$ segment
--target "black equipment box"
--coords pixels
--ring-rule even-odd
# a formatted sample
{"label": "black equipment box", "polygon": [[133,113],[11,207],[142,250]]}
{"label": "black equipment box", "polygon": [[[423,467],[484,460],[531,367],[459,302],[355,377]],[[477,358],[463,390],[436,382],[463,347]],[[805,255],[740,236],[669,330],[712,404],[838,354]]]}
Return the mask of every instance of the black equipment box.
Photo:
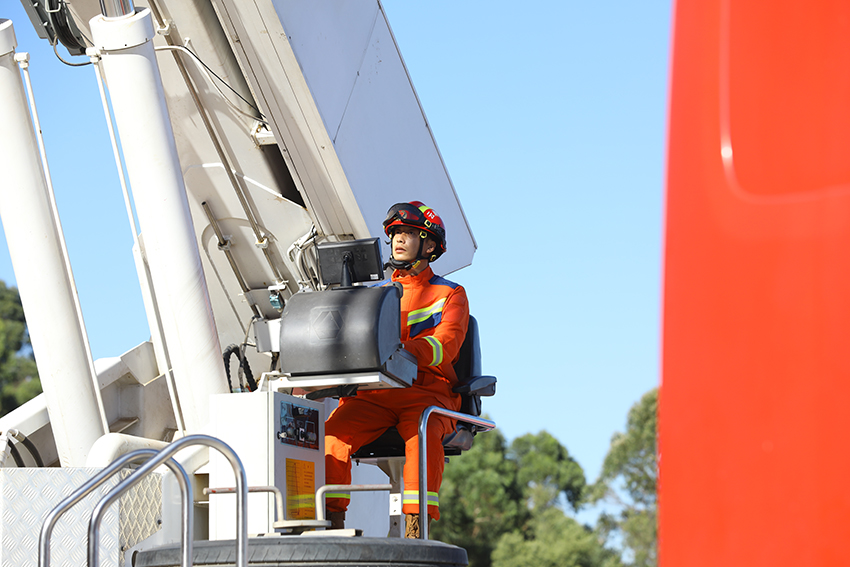
{"label": "black equipment box", "polygon": [[293,376],[379,371],[388,360],[400,347],[400,290],[394,286],[381,287],[360,287],[294,294],[287,302],[281,317],[280,354],[281,370]]}

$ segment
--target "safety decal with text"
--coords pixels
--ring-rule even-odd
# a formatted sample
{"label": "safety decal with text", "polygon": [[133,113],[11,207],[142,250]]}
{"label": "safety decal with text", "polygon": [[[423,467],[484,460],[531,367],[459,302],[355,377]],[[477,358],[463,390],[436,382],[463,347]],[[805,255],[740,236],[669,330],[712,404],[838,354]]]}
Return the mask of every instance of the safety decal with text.
{"label": "safety decal with text", "polygon": [[316,515],[315,504],[315,466],[313,462],[286,458],[286,520],[294,520],[315,519]]}

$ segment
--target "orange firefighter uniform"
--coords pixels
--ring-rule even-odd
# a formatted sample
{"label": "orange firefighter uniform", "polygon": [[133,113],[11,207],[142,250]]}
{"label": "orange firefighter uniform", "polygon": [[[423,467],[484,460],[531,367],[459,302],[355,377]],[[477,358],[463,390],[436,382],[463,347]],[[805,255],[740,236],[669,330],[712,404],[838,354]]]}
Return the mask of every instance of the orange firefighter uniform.
{"label": "orange firefighter uniform", "polygon": [[[342,399],[339,406],[328,419],[325,426],[326,480],[327,484],[351,484],[350,455],[377,438],[389,427],[396,426],[405,444],[403,513],[419,513],[418,496],[418,426],[421,413],[429,406],[436,405],[455,411],[460,409],[460,396],[452,391],[457,381],[453,367],[466,334],[469,318],[468,302],[464,288],[437,275],[428,267],[419,274],[402,276],[397,270],[391,279],[402,284],[404,291],[401,301],[401,339],[405,349],[415,355],[418,366],[417,378],[410,388],[358,392],[356,396]],[[454,419],[433,414],[428,424],[428,515],[439,520],[439,503],[438,494],[444,467],[443,436],[455,429]],[[329,513],[347,510],[348,494],[327,494],[326,506]]]}

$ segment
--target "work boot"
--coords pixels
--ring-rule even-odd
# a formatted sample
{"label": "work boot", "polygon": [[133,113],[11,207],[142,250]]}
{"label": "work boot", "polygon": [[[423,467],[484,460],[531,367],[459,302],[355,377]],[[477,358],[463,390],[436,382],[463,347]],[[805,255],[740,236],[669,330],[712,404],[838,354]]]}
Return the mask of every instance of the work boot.
{"label": "work boot", "polygon": [[340,512],[327,512],[326,517],[331,523],[330,529],[344,529],[345,517],[345,510]]}
{"label": "work boot", "polygon": [[[421,537],[420,526],[420,515],[417,513],[414,513],[405,515],[405,538],[412,539],[418,539]],[[430,531],[432,517],[428,516],[428,526]]]}
{"label": "work boot", "polygon": [[405,538],[412,539],[420,539],[420,519],[419,514],[407,514],[405,517]]}

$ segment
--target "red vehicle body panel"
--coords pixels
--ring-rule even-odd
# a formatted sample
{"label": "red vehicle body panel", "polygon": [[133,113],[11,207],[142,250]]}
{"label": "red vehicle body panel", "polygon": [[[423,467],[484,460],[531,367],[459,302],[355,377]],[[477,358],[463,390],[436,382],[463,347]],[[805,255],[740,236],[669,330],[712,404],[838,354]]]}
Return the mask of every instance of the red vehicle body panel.
{"label": "red vehicle body panel", "polygon": [[659,416],[659,554],[662,567],[712,566],[850,566],[850,269],[850,1],[735,0],[680,0],[675,5],[668,152],[662,375]]}

